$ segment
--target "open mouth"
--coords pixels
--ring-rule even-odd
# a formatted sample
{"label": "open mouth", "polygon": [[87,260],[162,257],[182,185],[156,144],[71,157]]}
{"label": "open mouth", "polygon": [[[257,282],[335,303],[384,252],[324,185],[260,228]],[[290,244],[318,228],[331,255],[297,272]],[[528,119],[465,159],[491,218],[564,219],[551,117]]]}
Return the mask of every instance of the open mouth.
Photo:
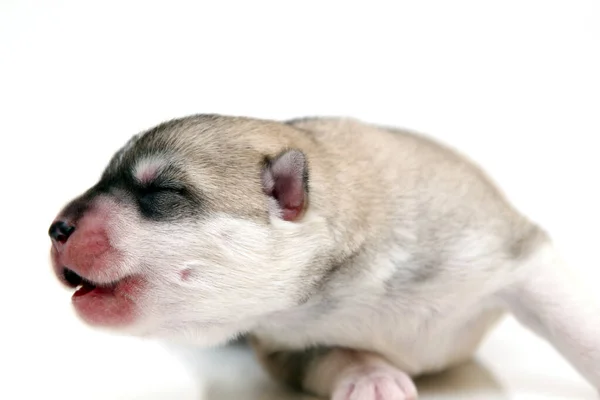
{"label": "open mouth", "polygon": [[118,284],[103,284],[101,285],[93,282],[81,276],[71,269],[64,267],[62,273],[65,282],[71,287],[77,289],[73,295],[74,298],[83,296],[94,291],[105,293],[112,293]]}
{"label": "open mouth", "polygon": [[76,290],[71,299],[73,305],[79,316],[92,325],[109,326],[121,326],[131,323],[139,313],[136,307],[136,301],[144,285],[142,276],[129,276],[123,277],[116,281],[108,283],[98,283],[85,278],[70,268],[64,267],[59,273],[62,281],[68,286]]}

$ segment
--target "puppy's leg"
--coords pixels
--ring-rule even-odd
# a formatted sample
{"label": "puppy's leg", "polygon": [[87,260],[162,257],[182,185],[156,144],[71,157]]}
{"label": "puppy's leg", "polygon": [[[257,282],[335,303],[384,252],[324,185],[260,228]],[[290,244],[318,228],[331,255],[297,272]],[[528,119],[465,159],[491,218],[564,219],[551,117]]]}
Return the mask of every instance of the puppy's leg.
{"label": "puppy's leg", "polygon": [[538,334],[547,339],[596,389],[600,390],[600,310],[593,296],[584,293],[583,286],[576,281],[549,242],[543,244],[526,260],[517,273],[520,276],[503,291],[501,296],[518,320]]}
{"label": "puppy's leg", "polygon": [[268,350],[257,340],[253,338],[252,343],[260,361],[272,377],[300,390],[335,400],[415,400],[417,396],[417,391],[414,384],[409,376],[391,365],[380,357],[374,354],[342,348],[316,348],[299,351],[288,351],[282,350],[272,351]]}

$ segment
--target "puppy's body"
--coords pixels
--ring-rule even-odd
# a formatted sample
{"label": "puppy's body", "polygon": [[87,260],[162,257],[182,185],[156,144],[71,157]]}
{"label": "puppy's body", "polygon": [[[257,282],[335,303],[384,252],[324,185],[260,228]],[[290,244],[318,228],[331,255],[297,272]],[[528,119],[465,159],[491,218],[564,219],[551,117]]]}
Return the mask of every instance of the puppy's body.
{"label": "puppy's body", "polygon": [[[323,266],[327,271],[306,303],[268,318],[255,328],[258,335],[284,347],[302,348],[313,343],[372,350],[384,354],[405,371],[414,374],[436,370],[469,356],[488,326],[499,317],[498,304],[489,297],[502,286],[531,247],[526,243],[540,238],[540,231],[514,211],[479,171],[454,153],[420,136],[370,127],[354,121],[328,120],[294,122],[316,141],[322,153],[315,162],[307,152],[311,170],[311,197],[316,205],[306,217],[324,218],[332,222],[328,226],[339,226],[333,234],[334,250],[343,249],[332,264]],[[321,182],[315,182],[315,175],[321,171]],[[329,202],[322,210],[316,208]]]}
{"label": "puppy's body", "polygon": [[[599,341],[594,334],[598,322],[573,327],[560,320],[571,306],[592,314],[596,309],[574,295],[546,234],[514,209],[476,166],[451,150],[420,135],[377,127],[346,119],[307,119],[281,123],[241,118],[198,116],[166,123],[131,141],[111,162],[99,183],[64,209],[58,220],[76,229],[64,240],[54,236],[53,261],[60,278],[69,281],[65,268],[97,286],[111,284],[111,297],[100,297],[96,291],[73,298],[77,311],[89,323],[129,330],[132,334],[186,338],[202,344],[219,344],[237,335],[249,333],[260,360],[275,377],[314,393],[339,399],[397,399],[417,396],[408,377],[440,370],[470,358],[485,334],[507,309],[549,340],[596,386],[600,385]],[[144,187],[162,179],[185,188],[186,196],[148,198]],[[88,242],[98,235],[108,238],[92,262],[80,261],[91,252]],[[562,302],[549,301],[553,293],[563,293]]]}

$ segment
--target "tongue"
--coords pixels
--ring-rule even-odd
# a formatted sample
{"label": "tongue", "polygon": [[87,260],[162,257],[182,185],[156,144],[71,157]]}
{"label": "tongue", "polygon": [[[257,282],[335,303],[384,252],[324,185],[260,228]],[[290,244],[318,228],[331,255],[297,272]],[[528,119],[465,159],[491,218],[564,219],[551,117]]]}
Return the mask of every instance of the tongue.
{"label": "tongue", "polygon": [[77,297],[85,295],[90,292],[94,290],[96,287],[88,283],[84,282],[80,288],[73,294],[73,297]]}

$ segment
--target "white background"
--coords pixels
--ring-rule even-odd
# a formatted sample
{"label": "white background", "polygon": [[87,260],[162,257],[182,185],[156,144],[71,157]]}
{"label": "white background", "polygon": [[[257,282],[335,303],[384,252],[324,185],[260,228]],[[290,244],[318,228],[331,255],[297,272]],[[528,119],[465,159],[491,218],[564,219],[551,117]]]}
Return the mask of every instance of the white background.
{"label": "white background", "polygon": [[[599,235],[600,213],[598,137],[600,129],[600,1],[523,1],[363,2],[359,7],[346,2],[195,2],[191,3],[136,1],[104,2],[2,1],[0,5],[0,176],[2,280],[0,294],[0,398],[127,399],[288,399],[267,382],[248,354],[234,349],[180,354],[162,344],[111,335],[84,327],[70,310],[69,293],[60,287],[49,271],[47,227],[63,203],[95,182],[112,153],[131,135],[166,119],[193,113],[211,112],[280,119],[309,115],[342,115],[426,132],[455,147],[480,163],[522,211],[550,231],[563,255],[595,290],[600,277]],[[423,384],[423,399],[592,399],[595,392],[547,345],[508,319],[484,344],[475,364]]]}

